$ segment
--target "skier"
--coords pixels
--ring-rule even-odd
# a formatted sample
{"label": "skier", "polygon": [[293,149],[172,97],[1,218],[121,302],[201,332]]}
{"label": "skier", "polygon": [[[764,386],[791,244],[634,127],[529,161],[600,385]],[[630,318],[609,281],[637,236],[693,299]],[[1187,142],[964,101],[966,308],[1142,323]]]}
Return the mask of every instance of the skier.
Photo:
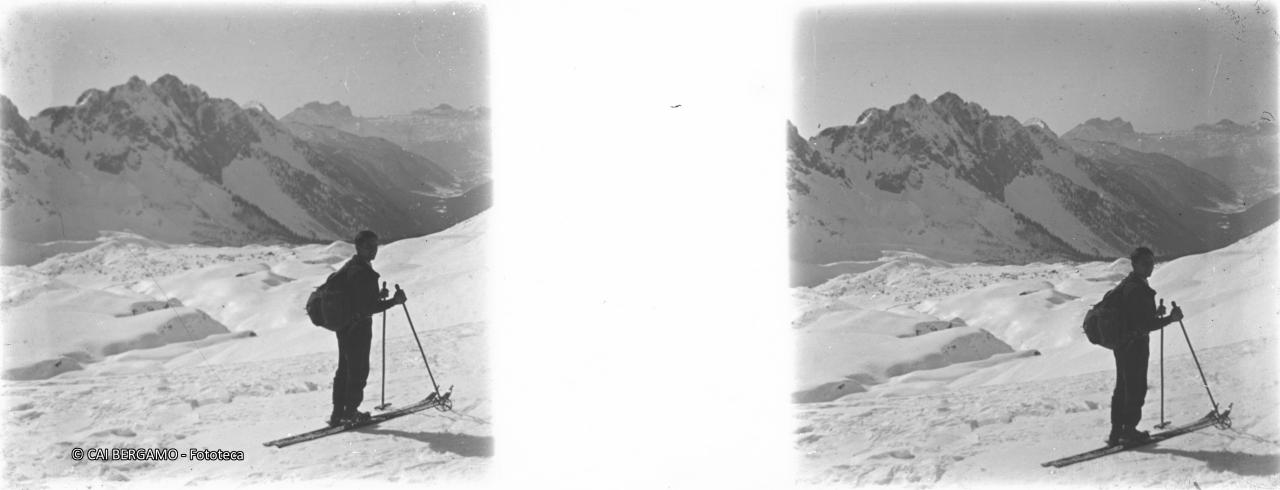
{"label": "skier", "polygon": [[385,287],[379,290],[378,284],[379,274],[373,270],[371,263],[378,251],[378,237],[373,231],[365,230],[358,233],[353,240],[356,248],[356,253],[338,272],[336,280],[344,292],[342,299],[348,302],[348,307],[355,315],[352,323],[336,332],[339,351],[339,363],[334,377],[333,396],[333,410],[328,422],[330,426],[366,420],[370,417],[370,413],[358,411],[369,372],[369,361],[372,333],[372,316],[387,309],[406,302],[406,294],[399,289],[394,297],[386,300],[387,292]]}
{"label": "skier", "polygon": [[1111,445],[1127,444],[1141,442],[1149,438],[1148,432],[1137,430],[1147,389],[1147,371],[1149,356],[1149,332],[1158,330],[1183,318],[1183,312],[1177,307],[1166,317],[1163,305],[1157,308],[1155,297],[1156,293],[1147,282],[1154,269],[1155,261],[1153,252],[1148,247],[1139,247],[1133,251],[1130,257],[1133,270],[1119,285],[1121,316],[1127,339],[1113,350],[1117,375],[1111,402],[1111,431],[1107,441]]}

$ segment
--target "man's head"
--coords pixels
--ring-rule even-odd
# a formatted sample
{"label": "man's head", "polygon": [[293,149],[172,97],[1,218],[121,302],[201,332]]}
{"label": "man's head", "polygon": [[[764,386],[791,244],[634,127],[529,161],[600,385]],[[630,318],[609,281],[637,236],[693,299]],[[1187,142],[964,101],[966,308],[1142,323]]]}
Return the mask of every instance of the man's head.
{"label": "man's head", "polygon": [[1152,274],[1155,263],[1155,259],[1153,251],[1146,247],[1138,247],[1130,255],[1131,264],[1135,273],[1139,274],[1140,277],[1147,278]]}
{"label": "man's head", "polygon": [[377,235],[373,231],[367,230],[363,230],[356,235],[353,241],[356,248],[357,255],[371,261],[376,257],[379,244]]}

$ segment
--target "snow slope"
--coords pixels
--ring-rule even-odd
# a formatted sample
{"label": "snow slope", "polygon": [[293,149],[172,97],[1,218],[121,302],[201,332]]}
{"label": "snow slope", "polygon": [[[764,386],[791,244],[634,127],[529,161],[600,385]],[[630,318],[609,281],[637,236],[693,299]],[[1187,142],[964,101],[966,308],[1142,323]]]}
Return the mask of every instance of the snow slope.
{"label": "snow slope", "polygon": [[[1039,463],[1100,446],[1107,432],[1114,371],[1111,352],[1088,343],[1078,325],[1085,311],[1131,270],[1127,261],[1011,266],[943,263],[912,254],[886,256],[878,267],[859,273],[841,275],[815,288],[795,288],[801,312],[793,323],[799,346],[796,447],[802,454],[800,481],[805,485],[887,484],[912,486],[1073,485],[1274,487],[1280,484],[1280,421],[1277,417],[1277,267],[1277,227],[1273,225],[1228,247],[1159,264],[1150,281],[1160,298],[1176,301],[1187,313],[1184,324],[1218,403],[1234,403],[1232,430],[1207,429],[1148,448],[1058,470],[1041,469]],[[1210,404],[1178,324],[1165,331],[1165,418],[1176,423],[1189,422],[1209,411]],[[1148,396],[1141,430],[1160,421],[1160,334],[1153,334]],[[967,335],[995,339],[956,348],[948,340]],[[937,330],[906,328],[933,324]],[[830,387],[845,382],[843,391]]]}
{"label": "snow slope", "polygon": [[[423,412],[373,427],[285,449],[265,448],[261,442],[321,427],[328,415],[336,349],[333,333],[310,324],[303,311],[306,295],[352,255],[352,245],[209,247],[167,244],[124,233],[107,234],[88,250],[58,255],[31,267],[3,267],[6,379],[1,386],[5,401],[4,478],[10,485],[63,487],[100,482],[234,485],[355,479],[403,483],[473,480],[486,470],[493,448],[489,414],[486,322],[483,302],[486,268],[483,255],[487,217],[483,214],[440,233],[383,245],[373,265],[390,284],[399,283],[409,295],[407,306],[440,389],[454,388],[455,412]],[[386,400],[398,406],[416,401],[431,391],[431,382],[401,307],[386,312]],[[244,451],[245,461],[208,464],[74,461],[67,456],[72,447],[175,447]],[[381,398],[381,317],[375,317],[370,377],[362,409],[371,411]],[[55,369],[47,366],[64,358],[75,362]]]}

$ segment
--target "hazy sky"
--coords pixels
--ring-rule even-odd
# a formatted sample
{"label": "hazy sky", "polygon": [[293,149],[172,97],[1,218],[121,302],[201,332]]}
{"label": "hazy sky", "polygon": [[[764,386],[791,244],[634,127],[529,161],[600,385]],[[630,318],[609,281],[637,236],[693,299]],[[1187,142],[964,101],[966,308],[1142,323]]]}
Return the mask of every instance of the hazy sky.
{"label": "hazy sky", "polygon": [[1276,115],[1276,59],[1277,39],[1275,2],[1215,4],[1207,2],[1016,5],[969,4],[841,7],[806,10],[799,18],[795,41],[795,103],[791,119],[805,136],[816,134],[818,126],[852,124],[864,109],[904,103],[913,93],[931,101],[948,90],[999,115],[1011,115],[1022,121],[1037,116],[1060,134],[1093,117],[1126,119],[1141,133],[1184,128],[1228,118],[1240,123],[1256,122],[1266,110]]}
{"label": "hazy sky", "polygon": [[241,102],[261,101],[277,118],[310,101],[340,101],[350,106],[355,114],[365,116],[404,113],[446,102],[457,107],[487,104],[487,35],[483,10],[471,6],[443,4],[407,7],[297,6],[257,7],[241,5],[175,8],[158,5],[106,7],[96,4],[33,6],[9,12],[0,39],[3,80],[0,91],[11,99],[26,118],[53,105],[71,105],[86,88],[104,89],[122,84],[135,74],[149,83],[168,72],[214,96]]}

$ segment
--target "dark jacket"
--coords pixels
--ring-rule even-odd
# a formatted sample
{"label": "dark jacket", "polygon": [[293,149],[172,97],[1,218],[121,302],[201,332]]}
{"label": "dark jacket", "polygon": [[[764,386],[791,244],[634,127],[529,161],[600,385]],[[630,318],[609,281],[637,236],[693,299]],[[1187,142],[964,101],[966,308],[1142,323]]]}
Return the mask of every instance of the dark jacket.
{"label": "dark jacket", "polygon": [[368,317],[394,306],[393,301],[380,299],[380,289],[378,283],[380,274],[373,270],[371,263],[363,257],[355,255],[338,271],[337,283],[341,284],[351,312],[359,319]]}
{"label": "dark jacket", "polygon": [[1159,317],[1155,300],[1156,292],[1152,289],[1144,278],[1131,274],[1123,280],[1120,286],[1120,308],[1127,336],[1144,336],[1150,332],[1161,329],[1166,325]]}

